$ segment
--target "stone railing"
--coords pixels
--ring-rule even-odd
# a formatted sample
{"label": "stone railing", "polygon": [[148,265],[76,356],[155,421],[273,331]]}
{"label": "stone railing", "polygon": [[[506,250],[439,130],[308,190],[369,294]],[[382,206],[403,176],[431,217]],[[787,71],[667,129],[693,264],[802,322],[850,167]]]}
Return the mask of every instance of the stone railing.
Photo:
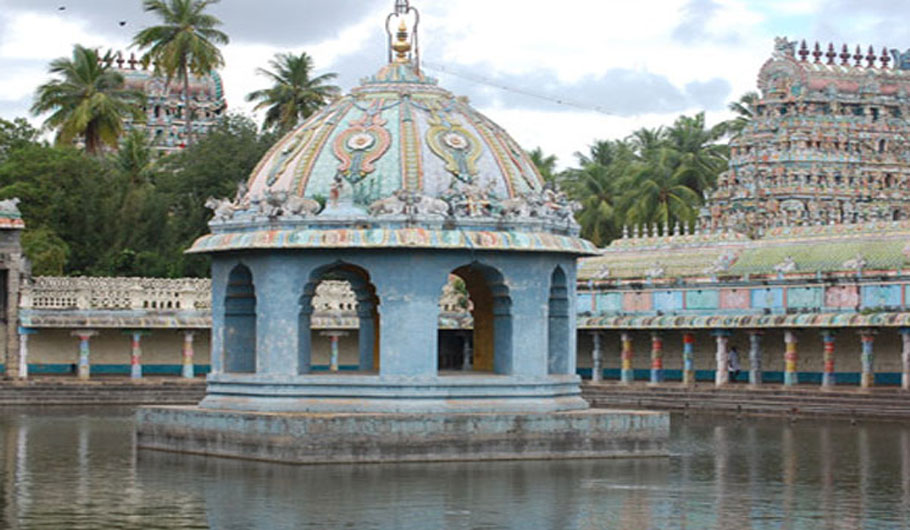
{"label": "stone railing", "polygon": [[[51,323],[55,326],[64,326],[77,317],[81,323],[87,315],[95,315],[85,323],[98,322],[146,324],[174,325],[171,316],[182,315],[192,319],[187,322],[210,322],[211,304],[211,281],[207,279],[105,278],[37,277],[23,285],[20,302],[24,322],[39,326],[43,323]],[[355,294],[347,282],[323,281],[317,288],[313,301],[315,325],[331,327],[357,327],[357,302]],[[465,295],[450,281],[441,293],[440,312],[443,317],[466,317],[470,307]],[[110,319],[119,315],[136,320]]]}
{"label": "stone railing", "polygon": [[36,277],[23,286],[20,304],[20,309],[39,310],[151,311],[211,311],[211,282],[207,279],[110,278],[66,277]]}

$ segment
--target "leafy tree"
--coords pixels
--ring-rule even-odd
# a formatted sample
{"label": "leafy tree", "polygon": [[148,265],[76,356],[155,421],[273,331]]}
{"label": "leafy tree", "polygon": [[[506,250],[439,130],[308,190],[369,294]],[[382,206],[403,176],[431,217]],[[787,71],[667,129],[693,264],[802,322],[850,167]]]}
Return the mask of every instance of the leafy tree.
{"label": "leafy tree", "polygon": [[167,225],[160,235],[170,266],[166,276],[204,276],[208,274],[209,260],[203,257],[182,254],[197,238],[208,232],[207,224],[211,217],[211,212],[203,206],[208,197],[233,197],[239,183],[246,181],[257,163],[277,139],[272,133],[260,134],[254,122],[245,116],[229,115],[194,145],[182,152],[166,158],[157,182],[157,190],[167,204]]}
{"label": "leafy tree", "polygon": [[39,226],[38,228],[26,230],[21,239],[23,251],[31,263],[32,274],[39,276],[59,276],[63,274],[69,253],[69,247],[53,230],[46,226]]}
{"label": "leafy tree", "polygon": [[[37,265],[50,261],[58,264],[61,249],[68,248],[63,273],[68,274],[99,274],[105,272],[97,266],[111,249],[119,222],[116,216],[118,203],[116,175],[106,160],[88,156],[70,146],[54,147],[39,145],[29,145],[12,151],[0,167],[0,198],[19,197],[22,201],[20,208],[27,227],[23,239],[30,244],[25,247],[30,259]],[[39,255],[57,247],[53,259]]]}
{"label": "leafy tree", "polygon": [[124,129],[122,120],[130,114],[138,120],[141,116],[138,104],[140,97],[138,93],[125,89],[123,76],[110,68],[110,51],[102,58],[96,50],[76,44],[71,58],[58,58],[50,63],[49,72],[60,77],[39,86],[35,94],[35,100],[31,110],[36,115],[52,112],[45,122],[46,127],[57,130],[57,144],[68,144],[78,137],[82,137],[87,152],[94,155],[100,151],[103,143],[115,148],[118,140]]}
{"label": "leafy tree", "polygon": [[556,169],[557,157],[554,155],[545,155],[540,147],[538,147],[528,153],[529,157],[536,167],[544,181],[547,183],[555,182],[557,179],[557,173]]}
{"label": "leafy tree", "polygon": [[218,18],[204,11],[221,0],[143,0],[144,10],[158,16],[163,24],[146,28],[135,35],[132,44],[145,51],[141,60],[145,63],[154,63],[156,71],[164,72],[169,82],[175,78],[183,82],[187,141],[188,145],[192,143],[192,112],[189,91],[189,77],[191,73],[201,77],[224,65],[224,59],[217,45],[227,45],[230,37],[216,28],[222,24]]}
{"label": "leafy tree", "polygon": [[248,94],[246,98],[249,102],[257,101],[256,110],[267,109],[263,125],[263,129],[284,132],[289,131],[339,95],[340,87],[328,84],[338,76],[334,72],[312,77],[313,59],[303,51],[300,55],[285,53],[276,54],[269,63],[271,70],[261,68],[257,69],[257,73],[270,79],[273,83],[270,88],[257,90]]}
{"label": "leafy tree", "polygon": [[0,118],[0,164],[4,161],[8,153],[13,150],[17,149],[36,142],[40,133],[23,118],[16,118],[11,122]]}

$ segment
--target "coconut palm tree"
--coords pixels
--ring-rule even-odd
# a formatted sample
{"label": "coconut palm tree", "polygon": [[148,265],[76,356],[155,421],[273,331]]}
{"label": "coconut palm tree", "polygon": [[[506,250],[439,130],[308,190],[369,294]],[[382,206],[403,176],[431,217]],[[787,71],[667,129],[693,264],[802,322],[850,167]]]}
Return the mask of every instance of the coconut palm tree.
{"label": "coconut palm tree", "polygon": [[52,112],[44,123],[45,127],[57,130],[56,141],[60,144],[70,143],[78,137],[82,138],[86,151],[91,155],[99,154],[103,143],[115,148],[118,140],[124,130],[123,119],[129,116],[139,119],[142,115],[139,107],[140,93],[124,89],[124,77],[111,68],[111,51],[101,58],[98,51],[76,44],[71,58],[58,58],[50,63],[49,73],[60,76],[38,87],[31,110],[36,115]]}
{"label": "coconut palm tree", "polygon": [[618,183],[622,180],[634,158],[630,144],[621,140],[606,140],[597,142],[589,148],[589,153],[575,153],[580,167],[567,170],[560,179],[560,183],[570,197],[580,202],[582,206],[576,217],[581,227],[581,235],[599,246],[604,246],[620,235],[619,230],[621,213],[616,207],[620,194]]}
{"label": "coconut palm tree", "polygon": [[675,222],[688,223],[694,220],[701,201],[700,195],[686,184],[691,181],[694,169],[683,162],[684,155],[671,147],[664,147],[651,152],[648,159],[635,164],[618,185],[623,192],[618,204],[626,214],[626,220],[632,224],[656,224],[671,225]]}
{"label": "coconut palm tree", "polygon": [[700,195],[713,188],[716,183],[717,176],[728,167],[729,151],[728,146],[718,142],[725,134],[726,129],[724,123],[713,127],[707,127],[704,112],[691,116],[680,116],[671,127],[666,130],[666,139],[665,146],[671,148],[679,153],[678,163],[688,169],[687,178],[684,184]]}
{"label": "coconut palm tree", "polygon": [[282,53],[277,54],[269,62],[271,69],[258,68],[257,73],[270,79],[273,83],[270,88],[257,90],[246,95],[247,102],[257,101],[256,110],[267,109],[262,129],[283,132],[288,131],[307,118],[340,94],[340,88],[328,83],[338,77],[334,72],[312,77],[313,59],[307,54],[301,51],[301,55]]}
{"label": "coconut palm tree", "polygon": [[230,37],[216,28],[222,24],[218,18],[204,11],[221,0],[143,0],[144,10],[159,17],[163,24],[143,29],[133,37],[133,45],[145,51],[141,59],[145,64],[152,63],[157,71],[166,75],[169,83],[175,78],[183,83],[187,140],[188,144],[192,142],[192,112],[189,94],[189,74],[203,76],[224,65],[224,59],[217,45],[227,45]]}
{"label": "coconut palm tree", "polygon": [[735,136],[741,132],[747,124],[751,122],[754,117],[754,112],[755,106],[760,99],[759,93],[755,91],[749,91],[744,94],[736,101],[729,103],[728,110],[734,113],[736,117],[730,120],[726,121],[722,124],[725,129],[725,132],[731,136]]}
{"label": "coconut palm tree", "polygon": [[557,157],[554,155],[545,155],[542,148],[538,147],[528,153],[529,157],[543,178],[544,182],[548,183],[555,182],[557,178],[557,173],[556,169]]}

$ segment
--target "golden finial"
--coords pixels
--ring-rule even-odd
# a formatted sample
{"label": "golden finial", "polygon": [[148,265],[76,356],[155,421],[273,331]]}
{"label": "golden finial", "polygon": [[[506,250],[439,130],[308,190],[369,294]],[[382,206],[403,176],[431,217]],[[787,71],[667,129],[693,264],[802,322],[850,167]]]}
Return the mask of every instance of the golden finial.
{"label": "golden finial", "polygon": [[396,36],[397,40],[392,44],[392,48],[396,55],[397,62],[406,62],[408,59],[408,53],[413,49],[409,40],[408,30],[404,20],[401,20]]}
{"label": "golden finial", "polygon": [[[419,73],[420,63],[420,51],[418,41],[418,28],[420,21],[420,16],[418,10],[410,6],[409,0],[395,0],[395,8],[388,16],[386,20],[386,29],[388,36],[389,50],[389,61],[401,63],[412,62],[415,68]],[[393,23],[396,19],[399,23],[397,31],[393,31]]]}

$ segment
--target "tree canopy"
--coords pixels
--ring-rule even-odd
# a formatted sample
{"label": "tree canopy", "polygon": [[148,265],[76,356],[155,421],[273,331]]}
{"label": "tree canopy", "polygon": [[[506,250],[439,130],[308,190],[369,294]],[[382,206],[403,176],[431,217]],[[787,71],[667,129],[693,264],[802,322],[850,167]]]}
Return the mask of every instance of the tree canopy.
{"label": "tree canopy", "polygon": [[622,140],[596,141],[586,153],[576,153],[577,166],[558,174],[557,179],[570,196],[579,201],[583,207],[576,217],[582,227],[582,235],[601,247],[620,236],[624,225],[646,225],[673,226],[677,223],[692,226],[707,193],[715,187],[717,177],[728,165],[728,147],[721,141],[729,129],[725,123],[708,128],[703,112],[693,116],[680,116],[670,127],[641,128]]}

